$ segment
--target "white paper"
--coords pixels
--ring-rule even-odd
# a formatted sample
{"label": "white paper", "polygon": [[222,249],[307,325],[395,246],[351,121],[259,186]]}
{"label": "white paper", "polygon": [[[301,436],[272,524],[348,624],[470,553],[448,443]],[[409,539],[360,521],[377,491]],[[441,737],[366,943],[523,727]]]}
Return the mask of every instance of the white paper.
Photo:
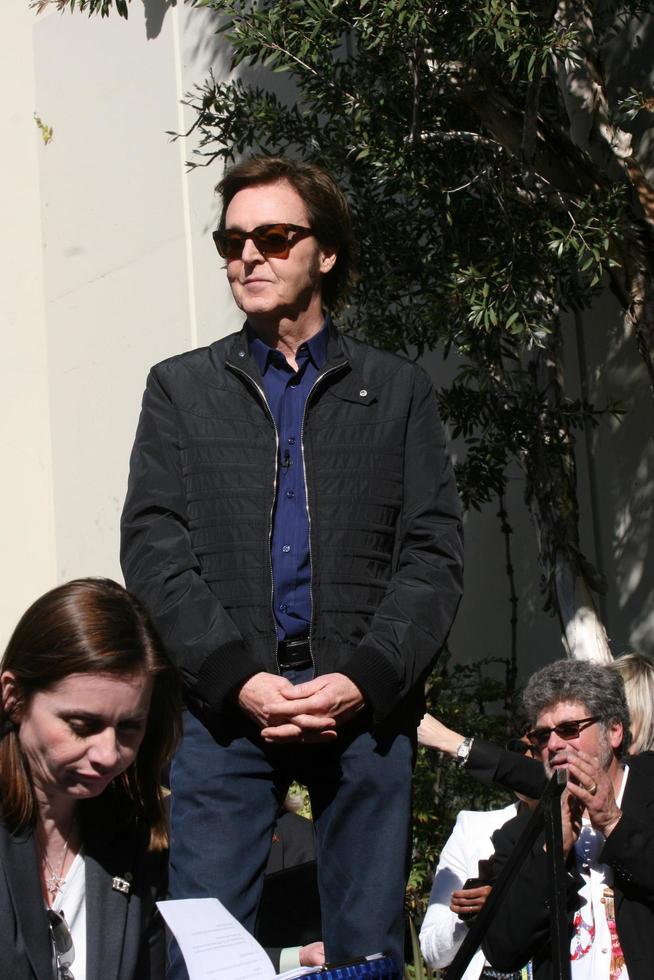
{"label": "white paper", "polygon": [[261,946],[216,898],[158,901],[157,906],[175,937],[183,954],[190,980],[274,980],[275,970],[269,958]]}
{"label": "white paper", "polygon": [[[216,898],[191,899],[160,901],[157,906],[179,945],[191,980],[289,980],[318,972],[320,967],[300,967],[276,975],[272,963],[262,947]],[[382,958],[384,954],[376,953],[364,958],[370,960]]]}

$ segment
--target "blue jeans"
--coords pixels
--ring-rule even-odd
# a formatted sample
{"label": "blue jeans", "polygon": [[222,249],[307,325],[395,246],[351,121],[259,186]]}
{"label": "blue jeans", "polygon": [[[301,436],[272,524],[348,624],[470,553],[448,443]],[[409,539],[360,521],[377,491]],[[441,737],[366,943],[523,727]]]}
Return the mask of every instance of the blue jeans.
{"label": "blue jeans", "polygon": [[[262,741],[255,726],[239,712],[229,741],[213,735],[199,720],[186,711],[183,740],[171,768],[171,823],[170,890],[172,898],[216,896],[247,929],[253,931],[277,811],[293,778],[305,784],[309,790],[315,826],[322,927],[328,961],[337,962],[363,954],[385,951],[403,964],[404,920],[404,894],[410,859],[411,787],[414,742],[406,733],[379,737],[354,722],[340,730],[339,738],[330,743],[270,745]],[[182,957],[173,943],[168,980],[188,980]],[[305,679],[299,671],[295,677],[287,674],[294,683]]]}

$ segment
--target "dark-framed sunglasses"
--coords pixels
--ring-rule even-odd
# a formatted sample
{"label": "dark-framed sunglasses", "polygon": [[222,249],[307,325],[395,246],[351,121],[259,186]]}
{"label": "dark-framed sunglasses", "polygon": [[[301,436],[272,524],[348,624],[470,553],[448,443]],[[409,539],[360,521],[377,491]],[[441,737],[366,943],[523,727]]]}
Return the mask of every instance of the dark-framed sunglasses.
{"label": "dark-framed sunglasses", "polygon": [[555,732],[557,736],[566,741],[572,740],[578,737],[581,731],[600,720],[598,716],[593,716],[583,719],[566,721],[552,727],[545,727],[537,728],[526,733],[526,737],[535,748],[542,750],[547,744],[552,733]]}
{"label": "dark-framed sunglasses", "polygon": [[512,737],[506,742],[505,747],[507,750],[526,756],[532,757],[532,753],[534,752],[534,746],[525,742],[523,738],[517,737]]}
{"label": "dark-framed sunglasses", "polygon": [[52,946],[56,965],[56,974],[57,980],[75,980],[70,968],[75,959],[75,952],[71,933],[63,915],[49,907],[47,914]]}
{"label": "dark-framed sunglasses", "polygon": [[313,234],[312,228],[286,223],[274,223],[261,225],[249,232],[245,232],[231,229],[217,230],[212,233],[213,240],[220,256],[228,260],[241,259],[246,240],[251,239],[260,253],[266,258],[271,257],[283,259],[288,258],[292,246],[302,239]]}

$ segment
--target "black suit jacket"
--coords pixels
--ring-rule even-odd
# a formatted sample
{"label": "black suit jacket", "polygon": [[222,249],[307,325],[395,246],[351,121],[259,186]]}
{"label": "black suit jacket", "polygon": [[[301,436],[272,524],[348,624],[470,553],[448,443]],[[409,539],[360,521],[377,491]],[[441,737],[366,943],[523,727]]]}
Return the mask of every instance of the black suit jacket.
{"label": "black suit jacket", "polygon": [[[613,868],[617,931],[624,954],[630,980],[651,980],[654,966],[654,753],[645,753],[629,760],[630,770],[622,803],[622,817],[606,842],[599,859]],[[536,842],[499,908],[483,942],[483,949],[490,963],[497,969],[507,972],[517,970],[533,957],[535,979],[547,980],[553,979],[547,901],[547,866],[542,835]],[[492,836],[495,847],[494,867],[497,874],[504,865],[528,819],[527,815],[512,819]],[[579,905],[578,890],[582,882],[572,859],[569,863],[567,881],[570,936],[574,909]]]}
{"label": "black suit jacket", "polygon": [[[154,905],[155,898],[163,895],[165,868],[161,855],[148,852],[146,831],[133,825],[119,827],[109,818],[91,826],[85,836],[86,913],[87,933],[87,980],[163,980],[165,968],[165,946],[163,925]],[[12,980],[53,980],[53,971],[47,918],[39,880],[37,851],[31,828],[12,835],[0,818],[0,974]],[[115,876],[132,881],[130,893],[126,895],[112,888],[112,880]]]}
{"label": "black suit jacket", "polygon": [[275,826],[271,849],[265,873],[262,895],[257,915],[255,935],[271,959],[275,968],[279,971],[281,948],[301,945],[321,940],[321,916],[317,877],[313,822],[292,812],[281,811]]}

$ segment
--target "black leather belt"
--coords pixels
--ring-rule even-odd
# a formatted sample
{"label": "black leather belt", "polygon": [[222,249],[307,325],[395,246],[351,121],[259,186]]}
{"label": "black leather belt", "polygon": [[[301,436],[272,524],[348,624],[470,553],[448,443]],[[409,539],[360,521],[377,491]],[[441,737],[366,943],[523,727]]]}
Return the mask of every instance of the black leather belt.
{"label": "black leather belt", "polygon": [[277,656],[278,664],[281,669],[285,669],[292,668],[296,669],[312,665],[312,661],[308,636],[278,641]]}

